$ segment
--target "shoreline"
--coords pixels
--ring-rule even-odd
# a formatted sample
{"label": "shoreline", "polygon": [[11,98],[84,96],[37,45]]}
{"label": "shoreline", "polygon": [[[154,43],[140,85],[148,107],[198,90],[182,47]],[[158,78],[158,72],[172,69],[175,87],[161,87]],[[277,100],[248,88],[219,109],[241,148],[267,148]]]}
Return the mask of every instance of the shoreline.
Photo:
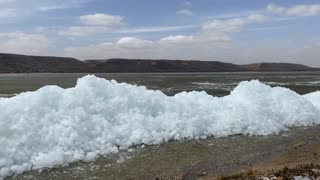
{"label": "shoreline", "polygon": [[312,126],[310,127],[294,128],[279,135],[263,136],[234,136],[223,138],[210,138],[203,140],[188,140],[180,142],[171,142],[156,146],[138,147],[132,151],[125,151],[106,157],[101,157],[93,162],[81,162],[73,163],[67,166],[57,167],[50,169],[36,170],[24,173],[20,175],[4,178],[7,179],[92,179],[131,179],[146,180],[153,179],[168,180],[197,179],[208,180],[222,178],[227,178],[231,179],[240,173],[248,175],[246,177],[254,172],[257,177],[263,175],[268,175],[285,167],[294,168],[301,165],[315,164],[319,164],[318,157],[320,154],[320,126]]}
{"label": "shoreline", "polygon": [[320,179],[320,135],[319,135],[313,139],[307,139],[304,141],[297,142],[288,146],[284,152],[280,152],[269,159],[267,158],[264,160],[259,162],[255,162],[239,170],[227,173],[223,173],[219,175],[209,175],[204,171],[196,174],[194,173],[187,172],[168,178],[159,178],[162,179],[179,180],[188,179],[211,180],[244,179],[286,179],[290,179],[302,177],[313,179]]}

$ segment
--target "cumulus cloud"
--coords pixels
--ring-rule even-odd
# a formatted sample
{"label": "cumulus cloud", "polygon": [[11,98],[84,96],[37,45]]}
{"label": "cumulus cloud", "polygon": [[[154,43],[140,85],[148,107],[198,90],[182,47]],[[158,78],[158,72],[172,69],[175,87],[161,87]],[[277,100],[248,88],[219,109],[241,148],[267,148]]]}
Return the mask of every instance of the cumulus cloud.
{"label": "cumulus cloud", "polygon": [[93,45],[82,47],[73,47],[65,48],[64,52],[66,56],[70,56],[75,57],[82,59],[96,59],[116,57],[120,57],[133,58],[138,57],[142,58],[143,53],[147,58],[150,53],[150,49],[154,49],[153,46],[155,44],[151,41],[141,39],[134,37],[125,37],[120,39],[116,42],[115,43],[109,42]]}
{"label": "cumulus cloud", "polygon": [[152,41],[144,40],[138,38],[132,37],[124,37],[117,41],[116,45],[119,47],[130,48],[141,48],[152,45],[153,43]]}
{"label": "cumulus cloud", "polygon": [[[124,24],[124,18],[120,16],[116,15],[98,13],[94,14],[85,14],[78,16],[76,21],[68,26],[59,26],[46,27],[40,26],[34,29],[38,34],[17,33],[1,34],[0,49],[6,52],[32,54],[45,54],[46,50],[50,46],[50,42],[47,37],[41,34],[46,33],[51,34],[55,33],[59,35],[83,37],[99,33],[111,33],[116,36],[123,34],[129,37],[123,37],[113,41],[103,41],[88,45],[84,44],[79,46],[63,47],[64,55],[75,57],[81,59],[95,59],[119,57],[124,58],[187,59],[212,60],[219,60],[223,61],[244,63],[252,61],[298,61],[297,58],[303,55],[308,59],[312,59],[316,62],[315,58],[320,49],[319,46],[306,48],[303,50],[293,50],[289,48],[275,48],[271,49],[255,47],[247,48],[237,48],[232,42],[232,34],[239,31],[252,24],[261,23],[278,19],[279,18],[298,18],[296,16],[311,16],[318,15],[318,5],[301,5],[289,7],[283,7],[270,4],[263,13],[267,12],[280,15],[286,15],[273,19],[272,15],[253,14],[249,15],[252,11],[241,14],[237,13],[230,16],[217,17],[202,24],[193,25],[189,25],[142,27],[122,26]],[[64,0],[45,0],[41,1],[30,0],[29,4],[36,4],[36,6],[31,8],[26,1],[18,1],[24,3],[26,9],[41,11],[52,11],[67,8],[76,8],[80,6],[85,5],[88,0],[70,0],[63,4]],[[0,17],[18,16],[21,16],[19,9],[2,8],[10,4],[15,4],[14,0],[0,0]],[[171,32],[156,39],[149,39],[138,33],[149,33],[151,32]],[[181,4],[181,10],[187,10],[181,15],[192,15],[192,4],[185,3]],[[181,33],[187,29],[192,29],[198,31],[194,33]],[[255,29],[267,29],[259,26]],[[268,43],[268,47],[273,46]],[[54,37],[58,39],[61,37]]]}
{"label": "cumulus cloud", "polygon": [[[314,46],[306,48],[291,48],[286,46],[282,46],[275,41],[271,44],[260,47],[237,47],[232,42],[231,34],[239,31],[245,27],[251,24],[261,23],[273,20],[266,16],[258,14],[253,14],[242,17],[214,20],[209,21],[203,24],[199,32],[189,35],[180,34],[167,36],[152,41],[135,37],[125,37],[113,42],[107,42],[79,47],[69,47],[64,49],[64,55],[75,57],[81,59],[104,59],[117,57],[120,58],[141,58],[164,59],[179,59],[202,60],[214,60],[244,64],[255,62],[286,62],[301,63],[301,59],[305,59],[304,63],[313,66],[317,66],[318,54],[320,47],[316,42]],[[275,44],[280,46],[274,47]]]}
{"label": "cumulus cloud", "polygon": [[92,14],[80,16],[80,20],[83,24],[90,25],[103,26],[107,26],[109,27],[122,24],[123,18],[119,16],[115,16],[108,14],[103,14],[99,13],[97,14]]}
{"label": "cumulus cloud", "polygon": [[76,57],[82,59],[113,58],[111,57],[136,58],[150,58],[189,59],[208,59],[212,57],[217,57],[223,49],[227,49],[230,45],[230,38],[229,34],[238,30],[242,27],[248,24],[263,22],[267,20],[266,17],[259,15],[250,15],[247,17],[226,19],[228,20],[211,21],[204,24],[200,32],[194,35],[173,35],[161,38],[156,41],[143,40],[135,37],[125,37],[114,43],[108,42],[95,45],[91,45],[86,47],[70,47],[65,49],[65,55]]}
{"label": "cumulus cloud", "polygon": [[0,37],[5,38],[6,40],[2,42],[0,42],[0,48],[2,52],[11,53],[32,54],[40,55],[42,54],[46,54],[48,48],[50,44],[50,43],[47,37],[43,35],[37,34],[16,33],[0,33]]}
{"label": "cumulus cloud", "polygon": [[[299,59],[296,57],[302,57],[302,55],[309,58],[311,63],[315,58],[315,48],[310,48],[307,50],[296,50],[292,53],[292,49],[284,47],[274,48],[247,48],[235,47],[232,43],[231,34],[240,31],[246,26],[253,24],[272,21],[271,17],[260,14],[250,14],[250,15],[239,17],[233,17],[221,19],[214,19],[205,23],[201,26],[200,31],[192,35],[186,35],[180,34],[167,36],[159,39],[151,41],[134,37],[126,37],[114,42],[107,42],[94,45],[79,47],[69,47],[64,50],[65,55],[76,57],[80,59],[95,59],[119,57],[122,58],[148,58],[161,59],[165,58],[170,59],[187,59],[210,60],[217,60],[230,62],[245,63],[260,61],[269,61],[284,62],[289,61],[299,63]],[[285,10],[275,8],[273,13],[281,13]]]}
{"label": "cumulus cloud", "polygon": [[289,16],[315,16],[320,15],[320,4],[304,5],[306,4],[292,6],[290,7],[284,7],[278,6],[274,4],[269,4],[266,9],[269,13],[286,15]]}
{"label": "cumulus cloud", "polygon": [[270,19],[261,15],[254,14],[246,17],[225,19],[226,20],[214,20],[204,23],[202,27],[198,33],[191,35],[185,35],[181,34],[177,35],[172,35],[152,41],[133,37],[126,37],[114,42],[107,42],[94,45],[79,47],[73,47],[65,48],[64,52],[66,56],[76,57],[80,59],[95,59],[119,57],[124,58],[148,58],[161,59],[165,58],[170,59],[190,59],[215,60],[226,60],[226,57],[234,57],[231,55],[235,53],[228,54],[230,53],[232,47],[230,33],[238,31],[243,27],[249,24],[264,22]]}
{"label": "cumulus cloud", "polygon": [[175,35],[177,36],[170,36],[160,39],[160,43],[169,44],[174,44],[183,43],[192,42],[194,39],[194,37],[192,36],[177,35]]}
{"label": "cumulus cloud", "polygon": [[115,16],[108,14],[90,14],[88,15],[84,15],[79,17],[81,24],[80,26],[73,26],[61,29],[57,31],[58,35],[73,36],[87,36],[91,34],[107,32],[111,30],[115,27],[119,25],[123,24],[123,18],[119,16]]}
{"label": "cumulus cloud", "polygon": [[[73,47],[65,48],[64,53],[65,56],[70,56],[75,57],[81,59],[105,59],[118,57],[119,58],[137,58],[168,59],[195,59],[199,60],[203,59],[212,60],[213,57],[217,59],[217,54],[228,46],[228,42],[203,42],[195,38],[190,37],[181,35],[177,35],[177,37],[165,37],[160,40],[156,41],[150,41],[136,38],[130,39],[132,38],[123,38],[116,42],[115,43],[109,42],[93,45],[81,47]],[[223,43],[225,47],[221,47]]]}
{"label": "cumulus cloud", "polygon": [[190,10],[186,9],[182,9],[178,11],[177,14],[189,16],[193,15],[193,12]]}

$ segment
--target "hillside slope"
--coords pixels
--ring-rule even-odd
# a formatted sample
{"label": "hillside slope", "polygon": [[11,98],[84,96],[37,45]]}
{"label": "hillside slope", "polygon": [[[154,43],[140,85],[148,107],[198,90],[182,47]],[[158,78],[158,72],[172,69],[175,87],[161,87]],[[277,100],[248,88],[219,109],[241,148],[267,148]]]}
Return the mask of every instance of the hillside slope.
{"label": "hillside slope", "polygon": [[87,63],[78,60],[73,58],[53,57],[30,56],[23,55],[9,54],[0,54],[0,73],[33,73],[37,72],[42,73],[74,72],[83,72],[87,67]]}
{"label": "hillside slope", "polygon": [[118,59],[96,60],[91,60],[81,61],[73,58],[61,57],[32,56],[0,53],[0,73],[125,73],[164,72],[249,72],[264,72],[305,71],[319,71],[319,68],[312,68],[304,65],[287,63],[260,63],[244,65],[240,65],[215,61],[168,60],[129,59]]}

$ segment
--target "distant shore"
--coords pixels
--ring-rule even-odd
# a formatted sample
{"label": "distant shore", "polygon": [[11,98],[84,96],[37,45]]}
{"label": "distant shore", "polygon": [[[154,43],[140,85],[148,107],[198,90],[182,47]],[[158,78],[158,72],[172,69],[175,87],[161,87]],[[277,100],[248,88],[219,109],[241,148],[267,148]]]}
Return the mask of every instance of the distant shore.
{"label": "distant shore", "polygon": [[145,59],[128,59],[118,58],[99,60],[88,60],[82,61],[74,58],[41,56],[34,56],[11,54],[0,53],[0,73],[177,73],[185,72],[183,73],[192,72],[284,72],[307,71],[320,71],[320,68],[315,68],[300,64],[288,63],[277,63],[269,62],[246,64],[241,65],[213,60],[211,61],[189,60]]}

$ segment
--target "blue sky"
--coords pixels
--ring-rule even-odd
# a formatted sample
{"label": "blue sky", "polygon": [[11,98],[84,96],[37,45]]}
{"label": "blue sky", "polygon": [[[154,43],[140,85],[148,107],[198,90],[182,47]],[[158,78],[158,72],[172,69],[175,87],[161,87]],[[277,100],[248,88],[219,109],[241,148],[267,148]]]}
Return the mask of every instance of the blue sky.
{"label": "blue sky", "polygon": [[180,59],[215,60],[242,64],[256,62],[286,62],[301,63],[313,66],[320,66],[320,0],[314,0],[218,0],[191,0],[187,1],[179,0],[90,0],[0,0],[0,52],[40,55],[69,56],[81,59],[101,59],[117,57],[124,58]]}

